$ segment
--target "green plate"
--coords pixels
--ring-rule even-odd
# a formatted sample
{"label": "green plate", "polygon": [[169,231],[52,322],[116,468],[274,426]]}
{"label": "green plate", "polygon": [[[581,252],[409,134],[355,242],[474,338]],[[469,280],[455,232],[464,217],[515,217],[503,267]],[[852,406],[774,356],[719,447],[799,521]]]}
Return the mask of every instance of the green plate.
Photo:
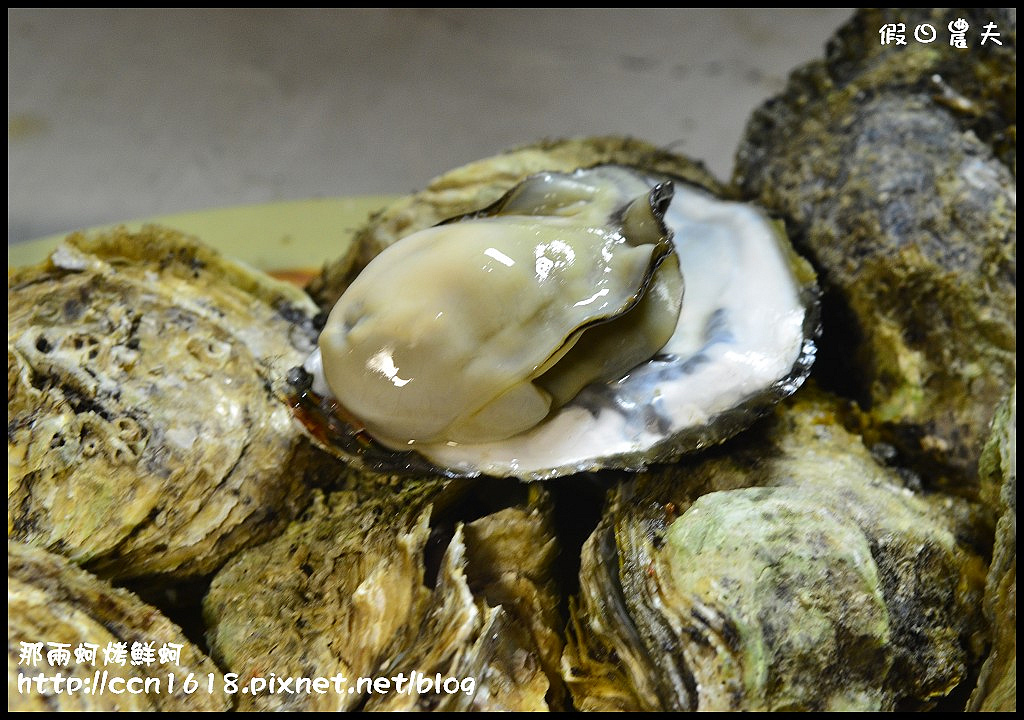
{"label": "green plate", "polygon": [[[341,255],[347,247],[355,230],[366,221],[369,215],[393,199],[389,196],[357,196],[351,197],[312,199],[216,209],[163,216],[119,223],[130,228],[137,228],[150,223],[164,225],[196,236],[209,245],[228,255],[241,259],[262,270],[274,270],[318,268],[325,262]],[[8,249],[8,268],[38,263],[45,259],[65,235],[61,234],[12,245]]]}

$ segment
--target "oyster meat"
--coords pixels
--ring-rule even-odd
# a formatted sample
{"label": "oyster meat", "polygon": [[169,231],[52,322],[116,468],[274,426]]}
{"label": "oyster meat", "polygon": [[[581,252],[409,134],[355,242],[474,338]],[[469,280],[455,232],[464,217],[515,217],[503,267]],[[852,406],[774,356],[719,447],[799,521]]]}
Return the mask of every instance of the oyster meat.
{"label": "oyster meat", "polygon": [[[439,442],[474,443],[502,440],[532,428],[591,382],[615,380],[662,348],[671,336],[679,315],[683,283],[662,216],[671,199],[671,184],[650,187],[620,170],[603,168],[586,177],[544,174],[523,183],[480,218],[437,226],[415,233],[385,250],[360,274],[335,306],[319,339],[323,375],[332,394],[377,437],[394,446]],[[616,202],[632,187],[639,196],[621,208]]]}
{"label": "oyster meat", "polygon": [[720,200],[701,188],[658,173],[621,166],[600,166],[568,174],[544,173],[527,178],[490,207],[411,234],[382,252],[343,293],[305,369],[312,375],[313,408],[324,405],[319,398],[336,400],[349,427],[331,421],[336,444],[365,464],[382,468],[431,467],[456,475],[484,474],[538,479],[606,467],[637,469],[725,439],[801,384],[813,361],[816,324],[814,274],[791,250],[779,226],[752,207]]}

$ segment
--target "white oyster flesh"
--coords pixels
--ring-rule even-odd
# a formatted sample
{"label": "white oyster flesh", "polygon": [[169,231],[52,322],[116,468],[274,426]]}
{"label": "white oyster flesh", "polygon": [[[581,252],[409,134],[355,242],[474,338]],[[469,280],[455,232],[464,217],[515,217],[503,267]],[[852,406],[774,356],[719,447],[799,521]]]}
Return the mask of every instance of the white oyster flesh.
{"label": "white oyster flesh", "polygon": [[634,175],[608,169],[589,173],[586,182],[569,175],[542,174],[525,181],[488,214],[414,232],[381,253],[362,271],[333,308],[319,340],[325,377],[336,399],[379,440],[392,446],[444,442],[476,444],[504,439],[532,428],[591,382],[614,380],[659,351],[675,331],[683,284],[660,213],[671,197],[671,185],[651,188]]}
{"label": "white oyster flesh", "polygon": [[[675,194],[664,216],[687,288],[674,330],[659,352],[616,379],[592,383],[534,425],[507,438],[482,442],[414,442],[407,447],[448,472],[540,479],[607,467],[636,469],[726,438],[753,420],[743,415],[742,408],[770,394],[776,400],[793,392],[803,380],[814,354],[802,285],[795,276],[790,253],[775,224],[752,206],[717,199],[702,189],[675,182]],[[323,393],[327,388],[317,353],[304,366],[314,375],[314,392]],[[630,173],[653,189],[669,178]]]}

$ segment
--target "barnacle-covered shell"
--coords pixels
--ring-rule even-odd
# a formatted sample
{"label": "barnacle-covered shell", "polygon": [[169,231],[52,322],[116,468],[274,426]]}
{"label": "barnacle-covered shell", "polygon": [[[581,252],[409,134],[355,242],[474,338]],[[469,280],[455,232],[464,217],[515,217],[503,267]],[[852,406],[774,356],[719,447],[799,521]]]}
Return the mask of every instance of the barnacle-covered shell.
{"label": "barnacle-covered shell", "polygon": [[[128,591],[114,587],[54,554],[14,541],[8,542],[8,711],[224,711],[230,709],[231,697],[219,691],[224,682],[218,669],[169,619]],[[152,647],[154,661],[133,663],[129,654],[136,643]],[[109,643],[124,643],[126,660],[122,665],[104,655]],[[48,653],[61,644],[71,656],[68,662],[47,662]],[[22,656],[22,643],[42,645],[40,662]],[[204,691],[186,693],[183,682],[190,674],[202,680]],[[82,644],[97,646],[94,660],[76,658],[75,652]],[[48,678],[41,692],[36,685],[19,685],[19,675],[34,679],[41,674]],[[78,692],[69,692],[66,678],[89,682],[90,693],[82,686]],[[156,651],[177,646],[179,659],[161,658]],[[148,692],[125,692],[127,680],[137,678],[135,689],[148,688]],[[58,692],[49,680],[59,673],[66,679]],[[218,692],[205,692],[206,681],[213,677]],[[173,674],[178,681],[172,690],[168,685],[168,674]],[[93,681],[104,674],[101,686],[93,687]]]}
{"label": "barnacle-covered shell", "polygon": [[[543,173],[512,189],[492,207],[435,227],[430,233],[450,232],[511,206],[529,218],[555,214],[568,200],[530,189],[548,182],[557,189],[585,187],[600,208],[619,208],[612,214],[620,223],[638,203],[621,200],[651,194],[650,207],[661,205],[659,189],[672,184],[673,196],[664,217],[687,289],[674,331],[653,357],[628,369],[619,377],[591,383],[575,394],[581,383],[573,382],[565,404],[549,413],[547,403],[518,425],[520,433],[464,442],[452,437],[407,444],[408,452],[394,452],[399,443],[375,442],[379,418],[395,412],[395,399],[415,383],[417,372],[404,373],[390,355],[389,335],[375,336],[369,352],[352,355],[389,393],[359,400],[372,411],[364,420],[357,409],[334,414],[333,400],[318,402],[330,383],[345,385],[344,379],[329,381],[328,352],[352,352],[332,339],[320,341],[323,358],[315,354],[304,366],[312,374],[314,394],[297,402],[299,414],[339,449],[362,464],[382,469],[432,469],[455,475],[489,475],[541,479],[602,468],[638,469],[720,441],[743,429],[774,403],[795,391],[808,373],[814,357],[817,322],[815,277],[808,265],[792,252],[782,228],[753,207],[725,201],[704,189],[644,167],[600,166],[562,175]],[[555,333],[553,343],[510,322],[508,349],[494,353],[483,343],[476,358],[469,350],[456,354],[500,370],[525,351],[540,353],[527,367],[547,368],[543,358],[560,357],[563,332]],[[353,284],[337,307],[365,307],[364,293],[378,293],[378,306],[418,307],[417,283],[401,282],[395,287],[378,279],[373,263]],[[426,272],[445,288],[464,282],[472,284],[459,292],[460,306],[532,305],[534,301],[475,280],[473,274]],[[627,315],[598,328],[600,344],[581,339],[579,357],[615,357],[609,350],[644,346],[635,338],[644,335]],[[475,374],[441,364],[445,381],[431,397],[438,410],[429,412],[418,404],[413,417],[443,415],[450,401],[458,414],[463,391],[475,398]],[[432,349],[435,309],[410,325],[428,340],[414,339]],[[358,328],[359,313],[338,313],[328,325],[337,324],[341,335]],[[648,297],[665,293],[658,281],[633,311],[647,314]],[[415,233],[386,250],[381,258],[396,250],[424,235]],[[392,331],[397,346],[404,346],[404,320]],[[549,310],[557,317],[572,310],[582,300]],[[529,373],[519,376],[529,384],[545,385],[546,376],[531,379]],[[433,350],[422,357],[440,362],[447,352]],[[350,388],[340,387],[341,405]],[[535,199],[531,208],[520,201],[525,197]],[[506,409],[502,401],[484,408]],[[480,425],[499,425],[484,416]],[[395,275],[404,278],[419,265]],[[591,298],[604,291],[596,284]]]}
{"label": "barnacle-covered shell", "polygon": [[910,29],[924,22],[942,28],[961,15],[976,29],[994,20],[989,10],[874,9],[860,12],[832,41],[827,59],[794,72],[786,90],[754,113],[737,156],[735,182],[744,194],[786,218],[799,250],[807,255],[822,276],[824,326],[818,375],[841,392],[856,396],[870,415],[869,441],[894,445],[906,463],[926,463],[960,486],[973,486],[977,462],[994,409],[1015,380],[1016,330],[1016,203],[1014,165],[1003,164],[1015,156],[1016,61],[1014,25],[999,20],[1002,46],[991,43],[965,51],[942,43],[881,46],[878,32],[885,23],[900,22]]}
{"label": "barnacle-covered shell", "polygon": [[551,688],[551,679],[561,685],[556,671],[561,644],[556,628],[558,600],[550,569],[557,549],[551,526],[549,502],[538,487],[530,503],[493,513],[445,532],[437,517],[451,511],[467,487],[436,479],[406,478],[390,487],[385,477],[355,474],[354,489],[316,497],[314,504],[278,538],[234,557],[216,576],[203,606],[212,653],[226,669],[239,673],[241,684],[272,666],[279,675],[318,676],[344,675],[353,687],[357,677],[409,678],[414,671],[432,677],[475,678],[473,691],[445,694],[341,692],[322,695],[267,695],[240,697],[239,710],[447,709],[547,710],[547,694],[556,699],[565,691]]}
{"label": "barnacle-covered shell", "polygon": [[72,235],[42,265],[11,271],[8,281],[9,476],[8,536],[58,552],[109,578],[154,575],[196,576],[212,571],[237,549],[270,536],[302,505],[307,492],[303,477],[317,468],[318,456],[294,425],[286,404],[276,397],[274,384],[314,346],[313,306],[299,291],[222,257],[193,238],[151,226],[139,232],[117,230],[96,236]]}
{"label": "barnacle-covered shell", "polygon": [[574,599],[563,670],[578,709],[709,710],[763,710],[892,709],[898,706],[918,707],[948,693],[967,677],[978,656],[977,636],[983,622],[978,611],[985,565],[973,548],[984,541],[978,534],[979,520],[966,502],[916,494],[904,486],[898,473],[877,463],[858,439],[835,422],[837,403],[805,393],[775,416],[763,435],[749,433],[701,461],[691,460],[640,475],[616,488],[604,518],[584,547],[579,596]]}

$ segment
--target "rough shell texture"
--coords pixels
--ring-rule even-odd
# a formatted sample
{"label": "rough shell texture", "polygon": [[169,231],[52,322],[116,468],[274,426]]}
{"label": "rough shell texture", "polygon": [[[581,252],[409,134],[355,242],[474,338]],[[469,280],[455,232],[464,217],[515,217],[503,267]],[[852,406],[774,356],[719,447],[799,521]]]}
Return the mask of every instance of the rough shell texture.
{"label": "rough shell texture", "polygon": [[[185,694],[180,681],[192,673],[204,680],[212,673],[218,690],[224,683],[213,662],[183,636],[181,630],[158,611],[128,591],[114,588],[57,555],[10,540],[8,546],[8,711],[224,711],[231,707],[230,697],[220,692]],[[107,687],[112,687],[114,678],[156,679],[161,691],[141,693],[54,693],[52,684],[46,692],[18,690],[18,674],[53,677],[57,673],[91,681],[97,670],[108,673]],[[105,664],[103,650],[110,643],[124,642],[129,651],[134,643],[152,643],[157,650],[165,643],[181,645],[180,661],[137,665]],[[53,668],[46,663],[46,655],[51,646],[45,643],[68,643],[72,654],[69,664]],[[43,643],[43,663],[22,663],[21,643]],[[83,642],[100,646],[95,663],[75,661],[73,652]],[[179,681],[175,690],[168,692],[167,675],[173,672]]]}
{"label": "rough shell texture", "polygon": [[[866,92],[881,87],[892,89],[901,87],[931,94],[933,101],[951,110],[962,130],[971,132],[992,148],[999,159],[1015,171],[1016,155],[1016,33],[1015,10],[1008,8],[876,8],[859,10],[827,44],[825,63],[830,76],[837,85],[853,83]],[[916,41],[910,37],[919,24],[927,23],[945,33],[949,22],[963,18],[968,24],[973,52],[950,47],[949,42],[929,44]],[[879,31],[886,23],[904,23],[909,30],[907,45],[881,45]],[[987,23],[995,23],[1001,46],[989,40],[984,46],[980,45],[980,37]]]}
{"label": "rough shell texture", "polygon": [[977,636],[983,625],[979,610],[985,564],[972,547],[980,544],[977,513],[966,502],[916,494],[902,485],[899,473],[878,464],[862,444],[835,420],[842,408],[830,399],[806,390],[764,426],[699,459],[639,475],[614,490],[604,518],[583,549],[579,596],[575,598],[562,667],[577,707],[584,709],[677,710],[803,710],[920,708],[930,699],[944,696],[966,679],[980,652]]}
{"label": "rough shell texture", "polygon": [[993,633],[993,645],[981,671],[978,686],[967,709],[985,711],[1016,711],[1016,407],[1015,390],[1001,406],[994,420],[992,434],[986,446],[980,463],[983,497],[998,513],[995,547],[986,586],[984,608]]}
{"label": "rough shell texture", "polygon": [[547,141],[527,146],[463,166],[436,178],[423,190],[398,200],[382,210],[357,232],[350,250],[324,268],[320,276],[313,280],[307,289],[319,306],[326,311],[330,310],[355,276],[384,248],[410,233],[433,226],[446,219],[466,214],[490,205],[529,175],[543,171],[570,172],[578,168],[604,164],[634,165],[651,171],[672,174],[721,195],[722,187],[699,163],[686,160],[643,141],[614,136]]}
{"label": "rough shell texture", "polygon": [[[947,11],[892,11],[860,13],[831,43],[828,59],[795,71],[785,92],[754,113],[738,155],[735,181],[741,192],[786,217],[796,246],[816,265],[825,293],[818,375],[840,391],[856,395],[870,413],[869,441],[894,445],[907,463],[925,463],[957,484],[971,484],[993,410],[1015,380],[1015,303],[1016,208],[1014,172],[1000,161],[999,145],[1015,141],[1015,34],[1003,25],[1003,48],[988,45],[965,51],[938,44],[881,48],[877,31],[883,22],[937,22],[955,17]],[[989,22],[971,15],[972,28]]]}
{"label": "rough shell texture", "polygon": [[228,260],[189,237],[152,227],[137,233],[121,230],[93,237],[72,234],[43,264],[9,273],[8,389],[9,437],[8,527],[10,537],[60,553],[109,578],[154,575],[194,576],[214,570],[238,548],[270,537],[300,507],[306,494],[304,474],[313,474],[318,456],[295,427],[286,405],[277,398],[272,384],[314,347],[315,332],[308,318],[316,311],[302,293]]}
{"label": "rough shell texture", "polygon": [[[443,709],[542,710],[564,694],[556,670],[562,643],[556,628],[557,592],[550,575],[557,548],[551,529],[548,502],[538,487],[532,502],[454,526],[450,535],[430,526],[464,487],[437,480],[402,480],[400,490],[380,483],[379,476],[368,475],[352,483],[357,489],[317,498],[312,507],[281,536],[258,548],[241,553],[216,576],[204,605],[213,655],[244,682],[271,666],[280,674],[311,676],[343,674],[346,678],[411,676],[411,672],[476,679],[475,692],[437,695],[352,693],[305,696],[266,695],[240,698],[240,709],[259,710]],[[425,558],[441,554],[435,581],[428,572]]]}

